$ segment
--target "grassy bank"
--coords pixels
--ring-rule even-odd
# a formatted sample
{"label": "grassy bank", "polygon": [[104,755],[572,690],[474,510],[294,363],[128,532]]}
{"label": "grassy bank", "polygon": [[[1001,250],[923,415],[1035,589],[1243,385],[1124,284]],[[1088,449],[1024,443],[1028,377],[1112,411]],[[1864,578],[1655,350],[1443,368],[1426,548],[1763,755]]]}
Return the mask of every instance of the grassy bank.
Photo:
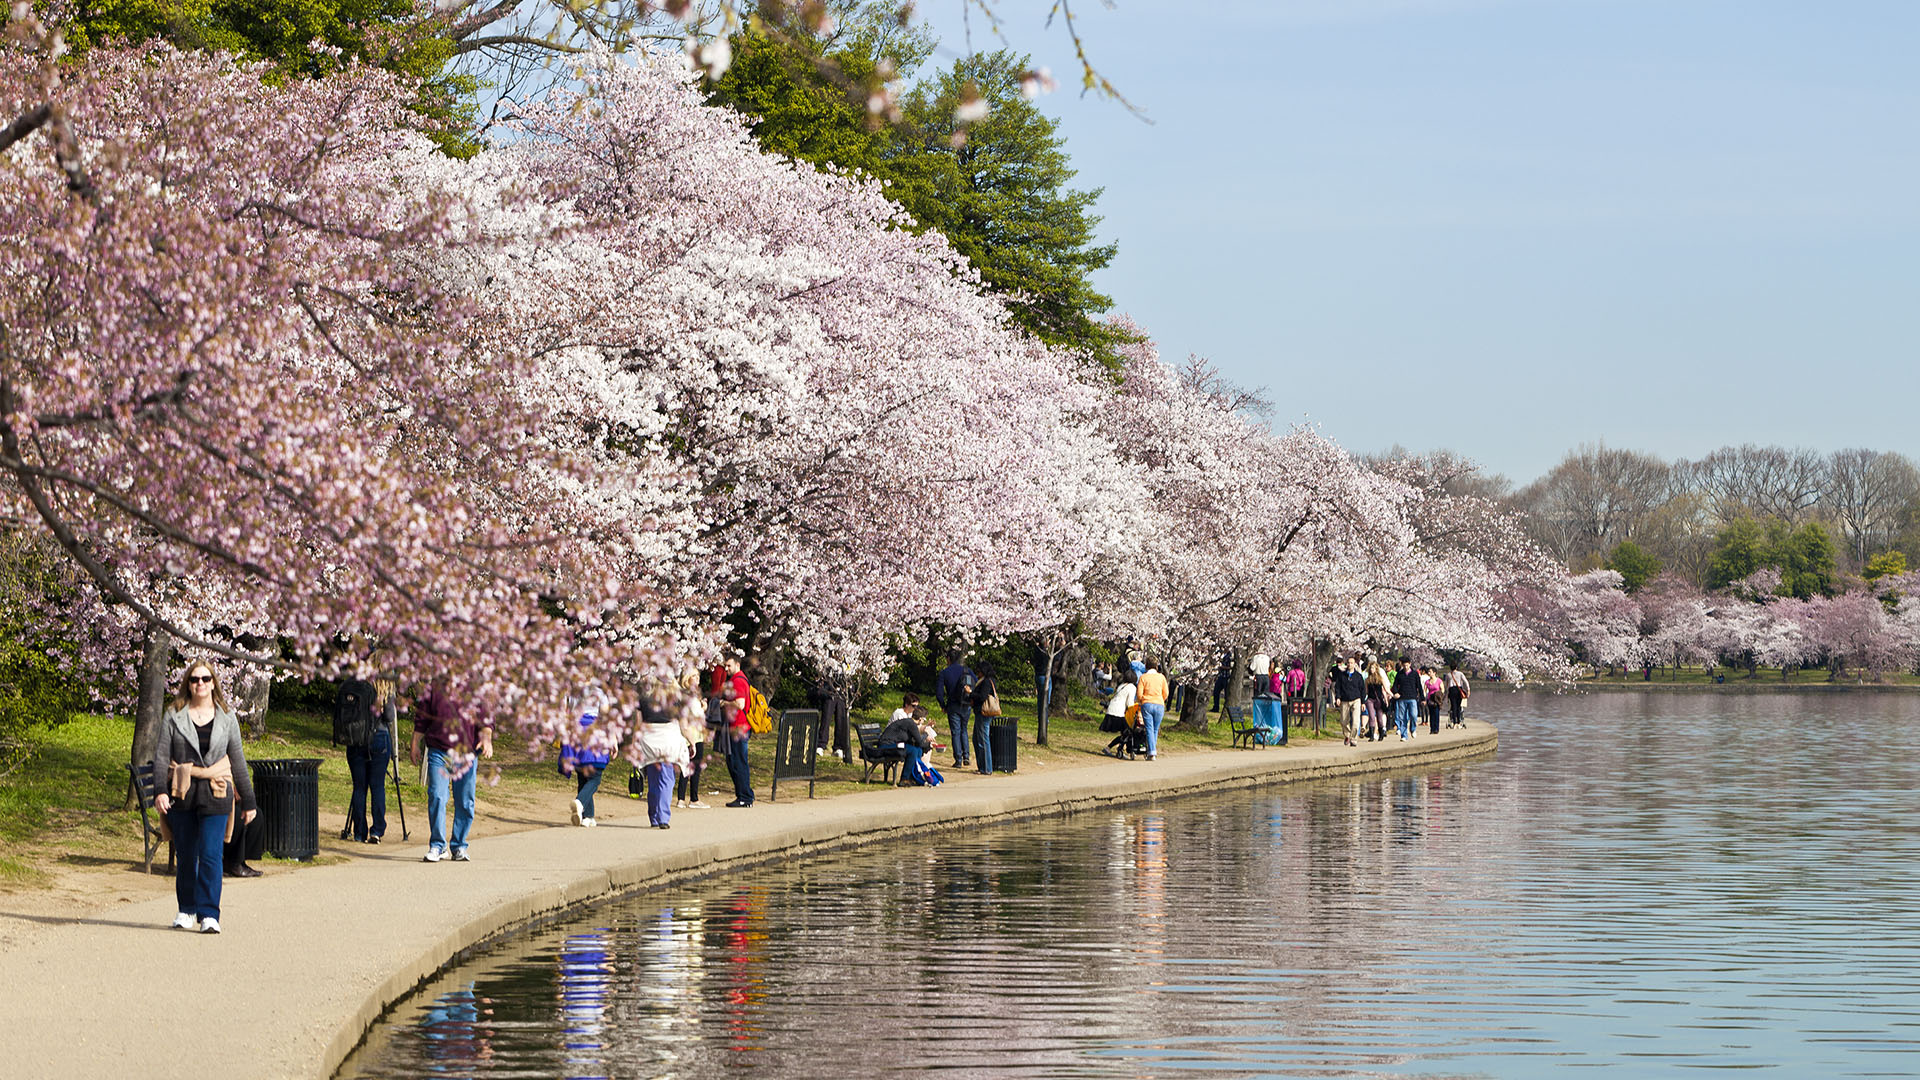
{"label": "grassy bank", "polygon": [[[1698,689],[1703,690],[1849,688],[1880,689],[1920,686],[1920,677],[1909,673],[1890,673],[1871,680],[1863,673],[1849,673],[1834,680],[1826,668],[1799,668],[1782,670],[1776,667],[1761,667],[1756,670],[1720,667],[1710,675],[1703,667],[1655,668],[1649,680],[1641,669],[1631,669],[1623,676],[1617,673],[1598,674],[1578,680],[1581,687],[1595,689],[1623,688]],[[1724,681],[1714,682],[1715,675]]]}
{"label": "grassy bank", "polygon": [[[59,866],[139,870],[139,813],[128,804],[126,763],[132,722],[119,717],[80,718],[53,730],[34,732],[32,759],[0,787],[0,892],[35,887]],[[562,821],[572,784],[557,774],[551,751],[536,756],[517,734],[503,729],[497,740],[495,760],[482,778],[481,815],[528,826]],[[342,750],[330,744],[330,719],[318,713],[276,710],[268,712],[266,736],[247,740],[249,759],[319,758],[319,813],[323,852],[344,821],[351,785]],[[1054,712],[1048,747],[1034,745],[1037,709],[1033,699],[1004,699],[1007,715],[1019,722],[1021,770],[1056,768],[1097,756],[1111,737],[1098,731],[1099,699],[1079,694]],[[859,762],[842,763],[828,756],[820,759],[816,789],[821,798],[879,789],[861,784]],[[1164,728],[1162,738],[1166,752],[1226,749],[1230,733],[1218,717],[1206,733]],[[417,841],[423,828],[425,798],[416,771],[402,759],[400,796]],[[772,737],[758,736],[750,754],[757,793],[767,799],[771,774]],[[900,701],[900,692],[884,692],[871,709],[855,711],[855,722],[883,722]],[[602,798],[624,796],[632,766],[616,760],[602,786]],[[710,763],[703,787],[710,795],[730,790],[723,761]],[[399,839],[398,810],[389,794],[390,840]],[[804,784],[782,784],[781,800],[804,797]],[[944,717],[935,716],[941,743],[947,742]],[[951,760],[950,750],[931,755],[937,766]],[[1296,728],[1294,738],[1311,738]]]}

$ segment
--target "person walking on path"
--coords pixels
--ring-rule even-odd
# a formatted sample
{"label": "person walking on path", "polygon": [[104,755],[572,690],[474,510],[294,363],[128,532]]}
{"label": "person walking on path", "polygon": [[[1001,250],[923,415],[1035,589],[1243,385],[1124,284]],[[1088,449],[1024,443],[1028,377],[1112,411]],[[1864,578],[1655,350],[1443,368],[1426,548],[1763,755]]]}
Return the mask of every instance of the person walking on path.
{"label": "person walking on path", "polygon": [[972,716],[972,693],[974,685],[974,675],[963,662],[964,652],[956,647],[948,651],[949,664],[939,675],[936,682],[936,701],[946,713],[954,758],[953,767],[957,769],[964,768],[969,764],[969,726]]}
{"label": "person walking on path", "polygon": [[[427,766],[429,845],[423,861],[433,863],[451,855],[453,861],[470,861],[469,836],[474,816],[479,759],[493,757],[493,728],[491,719],[478,714],[471,706],[450,696],[443,682],[436,680],[415,704],[410,759],[417,766],[424,760]],[[444,827],[449,801],[452,809],[451,830]]]}
{"label": "person walking on path", "polygon": [[1424,692],[1419,675],[1408,660],[1401,659],[1392,686],[1394,723],[1402,742],[1413,737],[1413,730],[1418,723],[1418,707]]}
{"label": "person walking on path", "polygon": [[1138,699],[1140,706],[1140,716],[1146,736],[1148,761],[1156,760],[1160,728],[1164,719],[1168,697],[1168,682],[1158,669],[1156,660],[1150,657],[1145,660],[1145,672],[1140,677],[1138,687]]}
{"label": "person walking on path", "polygon": [[1423,699],[1428,720],[1430,734],[1439,734],[1441,730],[1440,712],[1444,696],[1444,688],[1434,668],[1420,668],[1423,688]]}
{"label": "person walking on path", "polygon": [[571,775],[576,785],[576,795],[570,805],[570,821],[574,826],[595,827],[596,820],[595,796],[603,780],[606,767],[611,763],[612,754],[608,748],[593,746],[591,736],[598,722],[605,699],[596,691],[589,691],[577,700],[579,745],[563,743],[558,762],[559,771],[564,776]]}
{"label": "person walking on path", "polygon": [[1470,688],[1466,675],[1456,666],[1452,666],[1447,679],[1447,694],[1449,709],[1449,727],[1464,726],[1464,702],[1470,695]]}
{"label": "person walking on path", "polygon": [[973,749],[979,773],[983,775],[992,775],[994,771],[991,741],[991,726],[998,716],[989,716],[989,699],[998,700],[997,682],[991,665],[983,661],[978,665],[969,701],[973,716]]}
{"label": "person walking on path", "polygon": [[1366,694],[1366,683],[1355,657],[1348,656],[1334,672],[1332,678],[1334,694],[1338,705],[1344,745],[1356,746],[1356,730],[1359,722],[1362,702]]}
{"label": "person walking on path", "polygon": [[639,705],[642,722],[636,734],[640,765],[645,781],[650,826],[661,829],[670,828],[672,794],[677,774],[689,766],[691,748],[675,715],[657,704],[659,694],[642,695]]}
{"label": "person walking on path", "polygon": [[1365,680],[1368,717],[1366,727],[1366,737],[1373,741],[1384,740],[1387,720],[1388,678],[1386,673],[1376,659],[1370,657],[1367,664]]}
{"label": "person walking on path", "polygon": [[748,752],[752,690],[738,655],[729,655],[719,673],[715,690],[719,698],[726,723],[723,737],[728,771],[734,787],[734,799],[725,805],[730,808],[744,808],[752,806],[755,800],[751,779]]}
{"label": "person walking on path", "polygon": [[232,831],[236,811],[246,824],[256,817],[257,807],[242,746],[239,723],[210,664],[201,661],[189,664],[181,686],[164,715],[154,757],[155,803],[178,853],[175,887],[178,913],[172,924],[176,928],[216,934],[220,932],[223,848]]}

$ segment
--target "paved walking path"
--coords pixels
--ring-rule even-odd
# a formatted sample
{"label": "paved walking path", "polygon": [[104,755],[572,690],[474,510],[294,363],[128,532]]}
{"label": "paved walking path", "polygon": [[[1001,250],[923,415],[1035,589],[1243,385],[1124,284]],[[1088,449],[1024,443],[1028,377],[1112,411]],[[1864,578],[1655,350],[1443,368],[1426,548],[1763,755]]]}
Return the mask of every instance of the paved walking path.
{"label": "paved walking path", "polygon": [[206,936],[171,930],[171,897],[71,919],[45,919],[0,911],[0,921],[34,920],[0,958],[0,1073],[15,1080],[126,1076],[199,1079],[329,1078],[380,1012],[467,947],[542,914],[619,890],[687,878],[727,866],[885,839],[896,831],[1138,801],[1159,795],[1426,766],[1491,752],[1497,739],[1490,725],[1470,721],[1468,728],[1356,748],[1325,744],[1166,756],[1153,763],[1096,760],[1084,767],[955,782],[934,790],[901,789],[809,802],[799,784],[776,805],[677,813],[670,831],[612,822],[591,830],[558,826],[487,838],[483,820],[470,863],[422,864],[423,844],[380,846],[347,863],[226,883],[222,935]]}

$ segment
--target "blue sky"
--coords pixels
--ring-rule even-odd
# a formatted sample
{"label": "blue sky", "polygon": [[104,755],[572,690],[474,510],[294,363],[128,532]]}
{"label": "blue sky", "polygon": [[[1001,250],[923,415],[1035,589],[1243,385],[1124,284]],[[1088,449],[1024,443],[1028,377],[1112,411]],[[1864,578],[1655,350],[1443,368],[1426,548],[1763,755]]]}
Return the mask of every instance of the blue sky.
{"label": "blue sky", "polygon": [[[1920,3],[1853,0],[1318,0],[1081,4],[1082,31],[1095,62],[1154,122],[1145,124],[1116,104],[1073,92],[1078,72],[1065,34],[1043,28],[1047,0],[998,0],[1011,44],[1052,69],[1064,86],[1041,105],[1060,119],[1083,187],[1103,186],[1101,232],[1120,252],[1098,284],[1152,332],[1169,358],[1200,352],[1236,381],[1270,388],[1276,425],[1308,420],[1353,450],[1453,448],[1522,483],[1547,470],[1575,445],[1598,440],[1678,458],[1745,441],[1834,449],[1862,445],[1920,456],[1920,371],[1920,63]],[[923,0],[921,10],[952,49],[962,45],[958,0]],[[974,46],[996,44],[974,19]]]}

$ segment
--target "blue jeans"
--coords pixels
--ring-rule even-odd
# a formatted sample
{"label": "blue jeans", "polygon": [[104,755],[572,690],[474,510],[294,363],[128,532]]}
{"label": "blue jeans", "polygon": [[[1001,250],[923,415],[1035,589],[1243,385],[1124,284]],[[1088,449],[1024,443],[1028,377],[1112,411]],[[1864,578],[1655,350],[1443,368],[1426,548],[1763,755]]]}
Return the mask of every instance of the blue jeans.
{"label": "blue jeans", "polygon": [[[348,816],[353,839],[364,842],[369,836],[382,837],[385,831],[386,772],[391,752],[388,732],[383,726],[373,734],[369,745],[362,747],[349,746],[346,750],[346,759],[352,782],[352,791]],[[367,815],[370,801],[371,824]]]}
{"label": "blue jeans", "polygon": [[751,783],[748,754],[748,738],[745,730],[726,730],[720,737],[726,741],[726,758],[728,771],[733,783],[736,801],[750,806],[755,799]]}
{"label": "blue jeans", "polygon": [[[463,775],[457,778],[450,777],[446,751],[429,747],[427,751],[428,777],[429,850],[444,852],[450,847],[456,853],[463,851],[468,847],[468,835],[474,815],[478,762],[472,761]],[[453,819],[450,835],[443,830],[443,818],[450,796],[453,804]]]}
{"label": "blue jeans", "polygon": [[1139,716],[1146,734],[1149,757],[1157,755],[1158,736],[1165,715],[1166,707],[1164,703],[1141,703]]}
{"label": "blue jeans", "polygon": [[228,814],[202,817],[195,811],[175,805],[168,811],[167,820],[174,837],[176,860],[176,887],[177,911],[204,919],[219,919],[223,866],[223,850]]}
{"label": "blue jeans", "polygon": [[1418,723],[1418,702],[1412,698],[1399,698],[1392,703],[1394,723],[1398,732],[1403,739],[1411,736],[1412,730]]}
{"label": "blue jeans", "polygon": [[983,715],[975,715],[973,727],[973,748],[978,771],[982,774],[992,774],[993,766],[990,733],[992,719]]}
{"label": "blue jeans", "polygon": [[965,767],[969,762],[968,741],[969,743],[968,729],[971,718],[971,708],[963,707],[958,710],[948,709],[946,714],[949,724],[951,744],[956,767]]}
{"label": "blue jeans", "polygon": [[605,765],[591,767],[595,770],[590,778],[584,777],[581,770],[576,769],[575,776],[577,788],[576,798],[582,804],[582,817],[587,818],[595,818],[594,796],[604,776]]}
{"label": "blue jeans", "polygon": [[645,767],[644,772],[647,795],[649,824],[656,827],[670,823],[672,804],[676,779],[676,767],[670,763],[658,762]]}

